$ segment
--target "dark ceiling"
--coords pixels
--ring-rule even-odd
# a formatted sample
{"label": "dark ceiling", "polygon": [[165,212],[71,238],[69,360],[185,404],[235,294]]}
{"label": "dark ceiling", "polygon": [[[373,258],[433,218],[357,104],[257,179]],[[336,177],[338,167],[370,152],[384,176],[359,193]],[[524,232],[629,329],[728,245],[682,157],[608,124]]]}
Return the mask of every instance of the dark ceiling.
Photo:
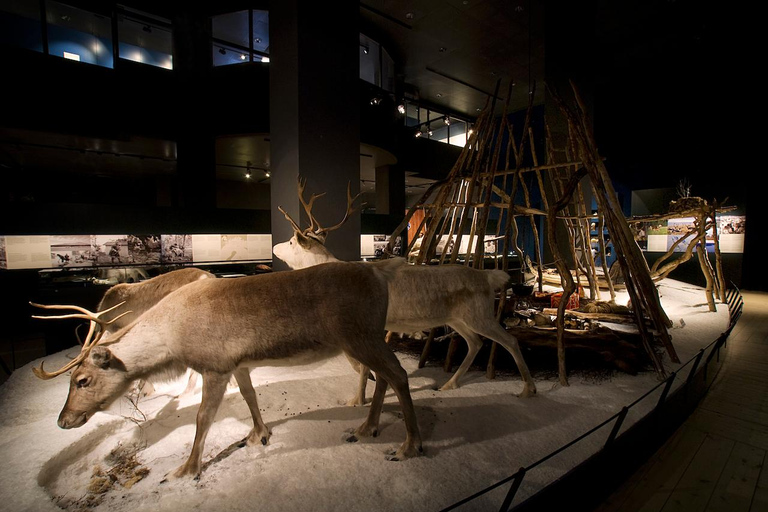
{"label": "dark ceiling", "polygon": [[[413,1],[391,0],[363,0],[361,4],[361,31],[376,39],[392,53],[407,92],[422,100],[474,118],[484,106],[489,95],[493,93],[498,79],[503,83],[499,97],[504,97],[510,79],[516,82],[511,101],[514,110],[527,106],[529,78],[540,81],[544,75],[543,9],[540,2],[525,0],[427,0]],[[535,102],[539,103],[544,100],[540,89]]]}

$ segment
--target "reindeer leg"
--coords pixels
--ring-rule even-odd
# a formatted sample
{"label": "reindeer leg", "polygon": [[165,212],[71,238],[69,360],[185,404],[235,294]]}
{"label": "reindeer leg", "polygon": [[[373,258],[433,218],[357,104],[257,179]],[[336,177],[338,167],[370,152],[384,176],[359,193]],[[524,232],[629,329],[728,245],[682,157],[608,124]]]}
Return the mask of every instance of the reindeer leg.
{"label": "reindeer leg", "polygon": [[222,400],[231,373],[222,374],[206,371],[203,375],[203,388],[202,399],[197,416],[197,427],[193,446],[189,457],[185,463],[165,478],[175,479],[190,476],[198,479],[201,468],[201,462],[204,443],[209,429],[215,418],[216,413]]}
{"label": "reindeer leg", "polygon": [[520,396],[523,397],[530,397],[536,394],[536,386],[521,352],[516,338],[504,330],[499,323],[492,319],[475,329],[473,329],[481,335],[491,339],[504,347],[513,357],[517,365],[524,383],[524,389]]}
{"label": "reindeer leg", "polygon": [[[362,425],[355,430],[354,435],[361,437],[374,437],[378,435],[378,426],[385,396],[388,384],[385,379],[377,378],[373,399],[366,419]],[[349,441],[353,441],[350,437]]]}
{"label": "reindeer leg", "polygon": [[370,432],[372,436],[377,433],[378,425],[387,385],[392,385],[402,408],[406,429],[406,440],[389,460],[401,460],[420,455],[423,450],[415,413],[408,385],[407,374],[392,351],[385,344],[375,341],[368,347],[367,353],[361,352],[352,355],[364,364],[368,365],[376,374],[376,387],[371,407],[366,421],[357,430],[355,434],[364,435]]}
{"label": "reindeer leg", "polygon": [[468,345],[468,352],[460,366],[448,382],[441,387],[440,391],[456,389],[460,386],[459,381],[468,370],[482,346],[482,342],[478,336],[470,329],[462,323],[452,323],[450,326],[464,338]]}
{"label": "reindeer leg", "polygon": [[241,394],[249,407],[253,420],[254,427],[249,434],[246,439],[248,446],[252,446],[257,444],[266,445],[268,444],[270,434],[268,429],[262,420],[258,406],[256,393],[252,385],[248,368],[239,368],[233,373]]}
{"label": "reindeer leg", "polygon": [[185,396],[193,393],[196,386],[198,377],[198,373],[193,370],[189,369],[188,370],[189,375],[187,385],[184,390],[181,394]]}
{"label": "reindeer leg", "polygon": [[345,351],[344,354],[353,368],[359,375],[358,386],[356,395],[347,401],[345,405],[350,406],[365,405],[366,401],[365,395],[366,393],[367,381],[370,375],[370,369],[346,353]]}

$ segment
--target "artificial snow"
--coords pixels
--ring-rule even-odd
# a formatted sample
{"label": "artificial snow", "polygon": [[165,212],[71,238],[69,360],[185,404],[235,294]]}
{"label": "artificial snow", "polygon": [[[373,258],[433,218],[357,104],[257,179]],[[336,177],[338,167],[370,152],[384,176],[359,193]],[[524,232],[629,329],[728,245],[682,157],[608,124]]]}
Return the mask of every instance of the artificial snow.
{"label": "artificial snow", "polygon": [[[344,434],[362,423],[369,408],[342,405],[353,395],[358,378],[343,356],[299,368],[256,367],[251,373],[264,420],[272,433],[268,446],[239,447],[252,426],[249,410],[235,387],[227,392],[206,440],[201,478],[160,482],[187,459],[193,442],[200,392],[179,396],[187,383],[183,380],[157,385],[157,394],[139,400],[137,409],[123,398],[108,411],[97,414],[79,429],[60,430],[55,422],[67,396],[69,382],[66,376],[44,382],[34,377],[30,366],[40,364],[39,360],[16,371],[0,389],[0,454],[5,463],[0,470],[0,510],[19,511],[91,510],[128,511],[225,510],[229,511],[328,510],[440,510],[516,472],[594,427],[658,384],[654,371],[632,376],[620,373],[599,382],[572,376],[570,387],[560,387],[555,380],[536,380],[538,395],[528,399],[517,398],[523,387],[519,377],[501,377],[489,382],[483,372],[469,371],[458,390],[436,391],[450,376],[437,367],[418,368],[413,356],[397,354],[408,375],[424,447],[424,456],[397,462],[386,461],[386,454],[396,450],[406,437],[401,410],[392,390],[388,391],[378,437],[345,443]],[[658,286],[664,307],[674,326],[669,332],[682,362],[686,362],[727,328],[727,305],[718,303],[718,313],[709,313],[702,288],[667,279]],[[611,424],[528,473],[514,503],[530,496],[600,449],[611,429]],[[498,508],[509,485],[505,485],[460,508],[465,511]],[[630,411],[622,431],[653,407],[661,391],[656,391]],[[47,368],[62,365],[79,350],[77,346],[45,358]],[[664,365],[670,371],[680,368],[665,356]],[[121,470],[120,478],[109,476]]]}

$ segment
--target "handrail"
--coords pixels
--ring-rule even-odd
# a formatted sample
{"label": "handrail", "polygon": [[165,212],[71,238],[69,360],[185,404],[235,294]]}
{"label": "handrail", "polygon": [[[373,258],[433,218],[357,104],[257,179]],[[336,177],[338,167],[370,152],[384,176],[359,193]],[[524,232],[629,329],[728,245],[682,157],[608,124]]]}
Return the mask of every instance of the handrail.
{"label": "handrail", "polygon": [[677,392],[688,389],[692,382],[705,352],[711,348],[710,354],[706,360],[704,368],[705,373],[714,354],[717,353],[719,362],[719,350],[726,340],[741,315],[743,308],[743,299],[738,288],[734,286],[726,293],[726,300],[729,310],[729,327],[720,336],[698,352],[665,379],[628,405],[624,406],[621,410],[591,429],[526,467],[522,467],[515,473],[445,508],[440,512],[448,512],[474,500],[485,494],[502,486],[507,483],[513,482],[500,508],[500,512],[507,512],[526,474],[533,469],[591,435],[615,420],[614,426],[605,444],[599,453],[607,449],[619,435],[617,435],[629,410],[634,407],[660,388],[665,387],[655,407],[649,414],[656,414],[665,403],[673,382],[682,369],[693,363],[686,379]]}

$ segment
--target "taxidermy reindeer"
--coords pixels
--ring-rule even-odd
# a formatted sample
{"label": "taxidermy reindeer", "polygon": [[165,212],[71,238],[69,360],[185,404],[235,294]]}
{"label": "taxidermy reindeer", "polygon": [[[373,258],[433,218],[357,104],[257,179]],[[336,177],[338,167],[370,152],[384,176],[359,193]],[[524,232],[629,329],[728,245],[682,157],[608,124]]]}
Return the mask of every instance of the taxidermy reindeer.
{"label": "taxidermy reindeer", "polygon": [[[419,266],[401,265],[388,285],[389,305],[386,321],[386,330],[398,332],[415,332],[442,325],[448,325],[461,335],[468,343],[468,353],[458,369],[449,381],[439,389],[445,390],[458,388],[461,377],[465,374],[483,345],[479,335],[487,337],[500,344],[513,356],[525,385],[521,396],[527,397],[536,393],[536,387],[520,350],[517,339],[508,333],[495,319],[494,310],[495,291],[499,289],[510,279],[502,270],[479,270],[459,265]],[[346,214],[340,224],[324,229],[311,212],[314,201],[323,194],[313,195],[307,203],[303,196],[306,183],[300,180],[298,186],[299,199],[311,223],[310,227],[303,230],[281,207],[280,209],[294,229],[294,236],[289,240],[273,247],[274,254],[295,269],[338,260],[324,247],[327,234],[343,225],[349,217],[354,200],[348,186]],[[354,403],[364,403],[367,369],[363,369]],[[374,266],[389,263],[385,261],[368,264]]]}
{"label": "taxidermy reindeer", "polygon": [[[214,275],[206,271],[190,267],[169,272],[138,283],[123,283],[113,286],[107,290],[96,308],[99,313],[120,303],[124,305],[123,309],[131,312],[117,317],[104,334],[113,333],[130,324],[156,304],[167,295],[181,287],[201,279],[215,279]],[[197,380],[197,373],[192,372],[189,377],[187,386],[183,393],[188,393],[194,390]],[[145,395],[149,395],[154,391],[150,382],[140,382],[137,388]]]}
{"label": "taxidermy reindeer", "polygon": [[392,386],[402,407],[407,432],[405,441],[391,459],[397,460],[420,455],[421,441],[405,372],[394,355],[382,340],[387,308],[387,283],[400,263],[396,261],[388,265],[375,266],[358,263],[332,263],[302,270],[230,279],[203,279],[184,286],[168,295],[130,325],[108,336],[102,335],[110,323],[101,318],[115,307],[96,314],[74,306],[38,306],[50,309],[73,309],[79,313],[46,318],[81,318],[90,320],[89,332],[79,356],[57,371],[48,373],[42,367],[33,369],[40,378],[51,378],[72,368],[69,393],[57,423],[63,429],[80,427],[96,412],[105,408],[121,395],[133,381],[158,375],[178,376],[189,366],[203,375],[203,395],[197,418],[197,429],[190,456],[185,463],[167,477],[174,478],[200,475],[204,441],[223,397],[229,377],[234,373],[252,415],[254,426],[246,439],[248,445],[267,444],[270,435],[261,418],[248,368],[252,366],[305,364],[343,352],[373,369],[378,376],[372,405],[366,419],[349,440],[355,441],[357,436],[376,436],[387,384]]}

